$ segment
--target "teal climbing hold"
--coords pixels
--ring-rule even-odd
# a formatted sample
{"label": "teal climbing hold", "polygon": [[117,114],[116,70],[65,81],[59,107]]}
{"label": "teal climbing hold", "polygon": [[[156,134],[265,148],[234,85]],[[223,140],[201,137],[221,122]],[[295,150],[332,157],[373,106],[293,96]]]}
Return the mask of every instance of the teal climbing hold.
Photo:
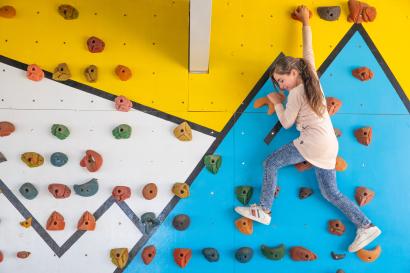
{"label": "teal climbing hold", "polygon": [[202,248],[202,253],[206,259],[207,260],[210,262],[217,262],[219,259],[219,252],[214,248],[204,248],[203,250]]}
{"label": "teal climbing hold", "polygon": [[0,163],[7,161],[7,158],[3,155],[4,154],[0,152]]}
{"label": "teal climbing hold", "polygon": [[240,202],[244,205],[247,205],[249,202],[252,196],[253,192],[253,187],[251,186],[240,186],[236,187],[236,196],[239,202]]}
{"label": "teal climbing hold", "polygon": [[68,162],[68,158],[66,154],[60,152],[56,152],[52,154],[50,158],[51,163],[53,166],[60,167],[64,165]]}
{"label": "teal climbing hold", "polygon": [[99,181],[95,178],[94,178],[89,181],[83,184],[73,186],[74,188],[75,193],[79,195],[84,197],[88,197],[92,196],[97,193],[99,187],[98,182]]}
{"label": "teal climbing hold", "polygon": [[114,128],[112,132],[113,136],[117,139],[127,139],[131,136],[132,130],[131,126],[130,126],[126,124],[122,124]]}
{"label": "teal climbing hold", "polygon": [[251,248],[247,247],[242,247],[238,249],[235,254],[235,258],[241,263],[246,263],[250,261],[252,259],[253,255],[253,251]]}
{"label": "teal climbing hold", "polygon": [[51,133],[55,136],[61,140],[63,140],[69,136],[70,134],[69,128],[64,125],[60,124],[53,124],[51,129]]}
{"label": "teal climbing hold", "polygon": [[261,250],[263,255],[267,258],[271,260],[278,260],[282,259],[285,255],[285,248],[284,244],[280,244],[279,246],[275,247],[269,247],[265,245],[261,245]]}
{"label": "teal climbing hold", "polygon": [[160,221],[156,218],[155,213],[151,212],[145,212],[141,217],[141,222],[145,227],[145,233],[148,234],[156,227],[160,224]]}
{"label": "teal climbing hold", "polygon": [[22,195],[27,199],[29,200],[33,200],[38,194],[38,190],[36,189],[34,185],[28,182],[22,185],[19,190]]}
{"label": "teal climbing hold", "polygon": [[222,157],[219,155],[206,155],[204,158],[204,163],[206,167],[211,173],[216,174],[220,168],[222,163]]}

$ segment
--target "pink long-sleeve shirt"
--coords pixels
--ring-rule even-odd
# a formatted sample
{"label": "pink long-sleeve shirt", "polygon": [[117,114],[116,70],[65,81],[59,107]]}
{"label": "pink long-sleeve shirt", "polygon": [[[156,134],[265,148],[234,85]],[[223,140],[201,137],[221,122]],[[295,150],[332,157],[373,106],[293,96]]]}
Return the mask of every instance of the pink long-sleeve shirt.
{"label": "pink long-sleeve shirt", "polygon": [[[306,160],[315,166],[325,169],[334,169],[338,152],[338,143],[329,114],[326,110],[323,117],[319,117],[312,109],[308,103],[303,84],[301,84],[288,91],[289,93],[285,109],[281,103],[274,105],[279,121],[285,129],[290,128],[296,121],[296,128],[300,132],[300,136],[293,141],[296,148]],[[312,67],[316,73],[312,43],[312,34],[310,26],[303,26],[303,57]],[[326,105],[326,101],[323,97],[323,104]]]}

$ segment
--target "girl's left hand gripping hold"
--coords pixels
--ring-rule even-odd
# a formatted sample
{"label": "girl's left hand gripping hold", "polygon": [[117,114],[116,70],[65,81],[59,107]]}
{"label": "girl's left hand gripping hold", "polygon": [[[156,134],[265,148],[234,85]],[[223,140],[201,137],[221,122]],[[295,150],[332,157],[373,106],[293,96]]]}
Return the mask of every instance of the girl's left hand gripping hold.
{"label": "girl's left hand gripping hold", "polygon": [[274,104],[281,104],[285,99],[285,95],[282,93],[277,92],[273,92],[267,95],[267,96],[270,101]]}

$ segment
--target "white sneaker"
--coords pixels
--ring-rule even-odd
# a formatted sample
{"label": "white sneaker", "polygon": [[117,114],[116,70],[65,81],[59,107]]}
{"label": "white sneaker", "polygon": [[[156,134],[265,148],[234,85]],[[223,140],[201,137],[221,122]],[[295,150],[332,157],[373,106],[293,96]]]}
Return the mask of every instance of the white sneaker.
{"label": "white sneaker", "polygon": [[368,228],[358,228],[356,232],[356,236],[352,244],[348,247],[348,251],[351,252],[355,252],[363,248],[369,244],[381,234],[381,230],[377,227],[376,226],[372,226]]}
{"label": "white sneaker", "polygon": [[235,211],[239,214],[247,218],[261,223],[267,225],[269,225],[271,221],[271,216],[263,210],[261,206],[254,204],[248,207],[235,207]]}

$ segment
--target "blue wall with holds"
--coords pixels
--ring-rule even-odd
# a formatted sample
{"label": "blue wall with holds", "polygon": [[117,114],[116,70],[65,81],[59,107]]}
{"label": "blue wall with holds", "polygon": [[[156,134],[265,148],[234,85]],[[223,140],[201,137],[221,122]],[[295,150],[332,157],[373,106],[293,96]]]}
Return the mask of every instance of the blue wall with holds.
{"label": "blue wall with holds", "polygon": [[[376,192],[372,202],[362,208],[365,214],[381,228],[383,233],[368,249],[380,244],[383,252],[375,263],[363,263],[356,255],[347,252],[347,247],[355,237],[355,227],[335,208],[320,195],[313,170],[299,172],[292,166],[280,169],[278,180],[281,190],[272,208],[272,223],[268,227],[255,222],[253,235],[243,235],[235,228],[234,221],[240,217],[232,209],[241,204],[235,199],[234,188],[240,185],[253,185],[254,191],[251,203],[258,202],[262,179],[262,162],[268,155],[279,147],[293,140],[299,134],[294,128],[280,131],[268,146],[262,141],[278,120],[276,116],[265,115],[265,109],[253,109],[253,100],[228,132],[215,152],[223,157],[222,167],[215,176],[204,168],[192,184],[190,197],[179,202],[146,245],[155,244],[158,254],[149,266],[144,265],[139,254],[131,263],[125,272],[178,272],[182,270],[173,262],[173,248],[192,248],[193,257],[183,272],[203,273],[208,272],[301,272],[321,273],[334,272],[341,267],[347,272],[410,272],[410,257],[407,253],[410,240],[407,228],[410,224],[408,200],[410,196],[410,169],[407,163],[410,147],[407,142],[410,134],[410,117],[405,105],[408,101],[402,101],[392,81],[385,72],[389,69],[384,67],[375,48],[369,48],[369,42],[356,30],[334,59],[322,74],[321,81],[325,94],[342,100],[343,106],[332,119],[334,127],[341,130],[339,155],[343,157],[349,165],[346,171],[337,173],[338,188],[353,201],[356,186],[365,186]],[[318,254],[318,260],[310,262],[295,262],[290,259],[288,249],[293,246],[303,246]],[[285,243],[287,253],[283,260],[277,261],[266,260],[260,250],[261,244],[275,246]],[[354,129],[370,125],[373,129],[373,142],[367,147],[358,143],[353,135]],[[234,254],[237,249],[244,246],[253,247],[254,258],[248,264],[241,264],[235,260]],[[368,66],[374,73],[374,78],[367,82],[360,82],[351,75],[351,70],[361,66]],[[340,219],[346,224],[346,233],[340,237],[327,232],[327,222],[331,219]],[[191,216],[191,226],[185,231],[177,231],[172,226],[173,217],[181,213]],[[208,263],[200,252],[204,247],[213,247],[219,250],[220,260],[216,263]],[[298,200],[298,191],[301,186],[313,187],[314,194],[306,200]],[[265,95],[273,89],[270,81],[266,81],[254,99]],[[336,261],[331,258],[330,251],[347,254],[345,259]]]}

